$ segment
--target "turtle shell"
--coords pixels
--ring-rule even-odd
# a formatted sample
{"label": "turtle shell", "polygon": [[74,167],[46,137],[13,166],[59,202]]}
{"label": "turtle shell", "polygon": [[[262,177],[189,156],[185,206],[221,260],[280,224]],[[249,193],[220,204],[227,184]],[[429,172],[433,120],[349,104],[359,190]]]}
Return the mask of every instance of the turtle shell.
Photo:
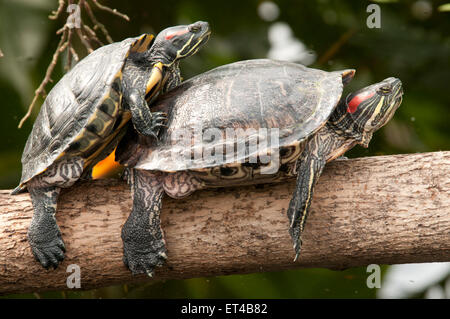
{"label": "turtle shell", "polygon": [[[164,111],[169,114],[168,129],[161,133],[159,143],[153,143],[143,149],[144,154],[139,157],[134,167],[140,169],[164,171],[170,172],[184,170],[201,170],[209,167],[238,165],[245,162],[251,157],[261,153],[268,154],[276,147],[286,150],[293,149],[295,154],[285,155],[286,160],[295,160],[301,152],[302,143],[321,128],[326,122],[338,103],[342,93],[344,75],[353,74],[353,70],[329,72],[310,68],[294,63],[263,59],[243,61],[222,66],[192,78],[162,96],[151,108],[156,111]],[[255,149],[247,146],[245,152],[239,152],[236,145],[248,146],[257,139],[260,146],[265,139],[268,147]],[[278,144],[271,142],[269,137],[271,133],[267,129],[278,131]],[[228,135],[230,128],[234,134],[233,138]],[[231,157],[228,150],[233,150]]]}
{"label": "turtle shell", "polygon": [[111,132],[124,125],[130,117],[125,118],[120,107],[122,95],[122,76],[121,71],[129,51],[139,39],[143,39],[145,35],[135,38],[131,38],[99,48],[77,63],[52,89],[46,98],[34,123],[32,131],[26,143],[22,157],[22,175],[19,187],[45,170],[58,159],[64,156],[74,156],[79,155],[88,160],[98,153],[99,147],[106,145],[111,139]]}

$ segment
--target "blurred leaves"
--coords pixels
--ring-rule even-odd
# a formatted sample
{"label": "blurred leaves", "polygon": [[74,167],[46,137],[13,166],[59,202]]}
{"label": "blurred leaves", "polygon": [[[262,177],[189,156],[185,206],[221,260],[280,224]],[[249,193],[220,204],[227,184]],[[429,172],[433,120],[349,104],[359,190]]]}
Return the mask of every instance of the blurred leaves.
{"label": "blurred leaves", "polygon": [[446,4],[441,5],[438,7],[438,11],[443,12],[450,12],[450,3],[448,3]]}
{"label": "blurred leaves", "polygon": [[399,1],[397,0],[371,0],[372,2],[381,3],[394,3]]}
{"label": "blurred leaves", "polygon": [[[35,86],[32,80],[31,71],[35,66],[37,57],[41,55],[47,39],[51,36],[48,31],[51,26],[47,23],[43,23],[43,19],[46,19],[52,5],[50,1],[42,0],[22,0],[18,1],[5,1],[1,3],[0,18],[0,35],[1,47],[5,56],[0,65],[0,74],[7,75],[9,83],[13,85],[16,92],[19,92],[23,103],[27,103],[34,92]],[[14,32],[12,32],[12,26],[14,26]]]}

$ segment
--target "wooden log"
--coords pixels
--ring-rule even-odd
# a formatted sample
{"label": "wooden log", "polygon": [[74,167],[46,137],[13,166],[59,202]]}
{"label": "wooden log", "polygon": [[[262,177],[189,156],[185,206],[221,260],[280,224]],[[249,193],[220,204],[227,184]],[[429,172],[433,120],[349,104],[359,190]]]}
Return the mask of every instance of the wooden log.
{"label": "wooden log", "polygon": [[[169,259],[165,266],[156,270],[154,279],[186,278],[271,271],[303,267],[316,267],[340,269],[371,264],[389,264],[450,261],[450,152],[371,157],[336,161],[328,164],[318,183],[303,238],[303,250],[297,263],[293,262],[294,254],[288,230],[286,211],[296,180],[281,184],[200,191],[182,201],[167,198],[163,201],[162,224],[165,231]],[[44,270],[33,258],[26,237],[32,214],[32,206],[28,193],[12,196],[5,190],[0,192],[0,293],[26,292],[67,289],[66,280],[71,273],[66,272],[68,265],[77,264],[81,270],[81,289],[147,280],[146,276],[132,276],[122,263],[121,229],[131,209],[131,197],[127,184],[117,180],[100,180],[91,182],[83,182],[62,192],[58,205],[57,220],[67,247],[66,260],[55,270]]]}

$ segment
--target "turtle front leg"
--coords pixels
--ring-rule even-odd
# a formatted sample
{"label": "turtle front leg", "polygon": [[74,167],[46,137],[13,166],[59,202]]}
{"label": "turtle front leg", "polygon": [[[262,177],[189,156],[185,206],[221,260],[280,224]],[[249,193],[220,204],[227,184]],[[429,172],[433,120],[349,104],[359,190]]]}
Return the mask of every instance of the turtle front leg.
{"label": "turtle front leg", "polygon": [[161,203],[164,191],[160,174],[142,170],[135,169],[131,169],[128,174],[129,182],[131,186],[133,197],[133,206],[132,211],[122,229],[122,236],[124,251],[123,261],[133,274],[147,273],[151,277],[156,266],[162,266],[167,257],[167,252],[160,222],[160,217]]}
{"label": "turtle front leg", "polygon": [[302,242],[301,237],[306,221],[308,215],[308,211],[311,203],[315,184],[322,172],[326,162],[319,152],[313,139],[309,143],[296,163],[298,175],[296,185],[287,213],[290,223],[290,227],[289,232],[293,241],[296,255],[294,261],[298,259],[301,249]]}
{"label": "turtle front leg", "polygon": [[129,97],[129,105],[132,117],[132,122],[135,129],[141,134],[147,136],[151,136],[158,140],[158,137],[157,137],[160,127],[165,127],[165,123],[167,122],[167,115],[163,112],[151,112],[148,106],[144,96],[140,94],[138,90],[134,90]]}

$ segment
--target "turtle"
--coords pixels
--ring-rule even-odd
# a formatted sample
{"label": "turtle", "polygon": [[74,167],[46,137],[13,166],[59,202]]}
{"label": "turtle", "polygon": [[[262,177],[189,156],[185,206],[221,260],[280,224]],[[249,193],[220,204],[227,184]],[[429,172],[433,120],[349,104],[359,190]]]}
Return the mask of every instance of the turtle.
{"label": "turtle", "polygon": [[28,232],[28,239],[34,256],[44,268],[55,267],[64,259],[65,247],[60,231],[55,219],[57,199],[61,189],[72,186],[78,179],[89,179],[94,165],[111,153],[125,133],[131,119],[134,128],[138,133],[156,139],[158,130],[164,125],[167,116],[161,112],[152,112],[148,105],[160,94],[181,83],[179,60],[195,53],[208,41],[210,34],[209,23],[201,21],[191,24],[166,28],[156,36],[146,34],[107,45],[95,50],[77,64],[55,85],[46,98],[36,119],[22,155],[22,175],[19,186],[12,192],[13,195],[28,189],[32,200],[34,212]]}
{"label": "turtle", "polygon": [[301,234],[304,228],[315,185],[326,163],[341,156],[356,144],[367,147],[373,133],[388,122],[401,103],[403,92],[401,80],[391,77],[342,97],[343,87],[354,77],[355,69],[328,72],[289,62],[264,59],[242,61],[221,66],[189,79],[160,97],[154,104],[155,110],[168,113],[167,129],[161,130],[158,144],[129,130],[116,151],[116,160],[126,167],[127,177],[133,196],[132,210],[122,229],[124,262],[133,274],[146,273],[152,277],[155,267],[165,264],[167,253],[160,222],[161,202],[164,194],[177,199],[184,198],[199,189],[279,182],[296,176],[296,187],[286,213],[290,222],[289,231],[293,241],[296,262],[299,255],[302,241]]}

